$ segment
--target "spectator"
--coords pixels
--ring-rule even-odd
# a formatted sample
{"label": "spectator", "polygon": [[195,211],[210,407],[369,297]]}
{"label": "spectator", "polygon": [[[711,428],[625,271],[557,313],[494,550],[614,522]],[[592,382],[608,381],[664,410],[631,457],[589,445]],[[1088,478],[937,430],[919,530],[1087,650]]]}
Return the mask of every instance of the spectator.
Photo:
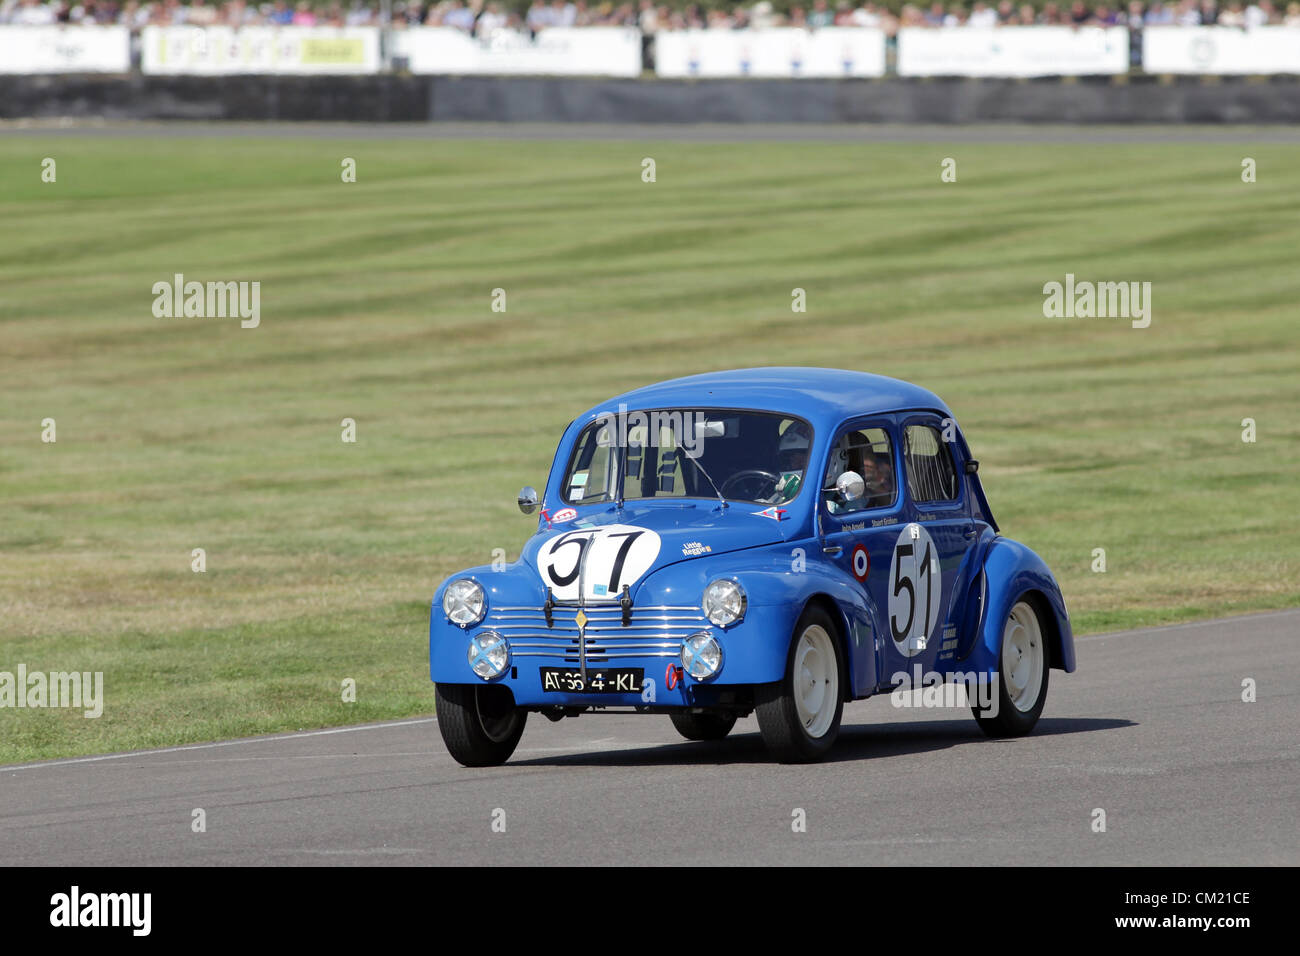
{"label": "spectator", "polygon": [[1158,0],[1153,0],[1144,17],[1144,26],[1162,26],[1173,25],[1175,21],[1175,13],[1174,9]]}
{"label": "spectator", "polygon": [[[1063,0],[1048,0],[1037,8],[1027,0],[948,0],[900,0],[898,16],[873,0],[796,0],[784,16],[767,0],[744,6],[746,0],[726,0],[702,10],[698,4],[671,6],[652,0],[532,0],[524,17],[519,11],[520,0],[393,0],[393,26],[423,23],[448,26],[482,36],[506,27],[536,33],[551,26],[623,25],[640,31],[648,53],[655,32],[673,29],[759,29],[786,24],[817,29],[832,26],[878,28],[893,36],[899,25],[930,28],[961,25],[985,28],[1002,25],[1055,24],[1124,25],[1136,30],[1149,26],[1214,24],[1248,30],[1271,24],[1300,25],[1300,0],[1288,0],[1284,17],[1276,0],[1071,0],[1063,13]],[[135,31],[148,24],[226,25],[236,27],[250,24],[355,26],[378,24],[379,0],[261,0],[261,7],[239,0],[0,0],[0,22],[26,25],[119,23]]]}
{"label": "spectator", "polygon": [[576,9],[573,3],[566,2],[566,0],[552,0],[552,26],[571,27],[576,23]]}
{"label": "spectator", "polygon": [[475,22],[475,13],[459,0],[450,0],[442,16],[442,25],[469,33],[473,30]]}
{"label": "spectator", "polygon": [[1259,3],[1252,3],[1245,9],[1243,17],[1245,27],[1252,30],[1278,21],[1277,13],[1270,0],[1259,0]]}
{"label": "spectator", "polygon": [[10,16],[10,23],[17,25],[31,26],[52,24],[56,22],[56,12],[53,5],[40,4],[37,0],[21,0],[20,7]]}
{"label": "spectator", "polygon": [[504,28],[507,21],[506,15],[501,11],[500,4],[494,0],[489,1],[474,23],[474,35],[479,36],[487,36],[496,30]]}
{"label": "spectator", "polygon": [[[859,27],[879,27],[882,23],[882,17],[874,2],[868,2],[853,11],[852,18],[852,25]],[[942,11],[941,2],[937,4]]]}
{"label": "spectator", "polygon": [[531,32],[535,34],[541,30],[553,25],[553,16],[550,7],[541,0],[533,0],[528,9],[525,20]]}
{"label": "spectator", "polygon": [[969,15],[967,25],[977,28],[990,28],[997,25],[998,16],[995,10],[991,8],[982,0],[976,0]]}
{"label": "spectator", "polygon": [[1219,12],[1216,23],[1223,26],[1244,28],[1245,24],[1245,16],[1240,3],[1233,0],[1227,7]]}
{"label": "spectator", "polygon": [[814,0],[812,10],[807,19],[807,24],[812,30],[833,25],[833,15],[829,8],[826,0]]}

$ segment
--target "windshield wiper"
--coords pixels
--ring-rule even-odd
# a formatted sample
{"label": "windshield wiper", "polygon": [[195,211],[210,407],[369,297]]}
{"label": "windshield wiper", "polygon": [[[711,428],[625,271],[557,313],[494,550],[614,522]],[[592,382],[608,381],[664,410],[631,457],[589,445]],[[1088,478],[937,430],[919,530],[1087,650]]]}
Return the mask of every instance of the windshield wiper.
{"label": "windshield wiper", "polygon": [[717,495],[720,502],[721,509],[725,510],[729,505],[716,484],[698,461],[697,459],[689,455],[682,446],[680,441],[674,432],[674,438],[675,448],[688,458],[695,466],[708,482]]}

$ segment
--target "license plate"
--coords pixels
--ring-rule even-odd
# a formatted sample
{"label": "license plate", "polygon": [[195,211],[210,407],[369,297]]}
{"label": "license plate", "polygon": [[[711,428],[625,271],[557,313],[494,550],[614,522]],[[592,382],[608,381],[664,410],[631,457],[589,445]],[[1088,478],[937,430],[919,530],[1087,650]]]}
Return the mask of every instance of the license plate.
{"label": "license plate", "polygon": [[596,693],[639,693],[642,689],[644,668],[598,668],[588,667],[585,681],[580,669],[569,669],[543,666],[540,671],[543,692]]}

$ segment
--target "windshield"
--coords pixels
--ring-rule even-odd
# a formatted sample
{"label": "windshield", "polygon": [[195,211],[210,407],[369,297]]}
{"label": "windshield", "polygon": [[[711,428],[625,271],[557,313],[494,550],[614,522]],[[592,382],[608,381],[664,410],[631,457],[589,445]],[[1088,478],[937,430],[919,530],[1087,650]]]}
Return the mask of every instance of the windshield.
{"label": "windshield", "polygon": [[803,420],[772,413],[709,409],[675,409],[627,412],[623,409],[597,418],[579,437],[564,477],[563,496],[567,504],[584,504],[616,501],[620,485],[625,500],[676,498],[724,498],[728,500],[779,505],[792,501],[799,493],[807,469],[813,429]]}

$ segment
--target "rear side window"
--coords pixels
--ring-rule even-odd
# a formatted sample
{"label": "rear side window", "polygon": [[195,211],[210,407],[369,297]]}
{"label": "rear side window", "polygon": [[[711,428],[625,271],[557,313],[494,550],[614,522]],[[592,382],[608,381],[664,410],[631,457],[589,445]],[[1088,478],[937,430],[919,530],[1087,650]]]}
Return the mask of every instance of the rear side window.
{"label": "rear side window", "polygon": [[956,500],[958,496],[956,474],[950,450],[934,426],[915,424],[906,426],[904,430],[904,453],[908,488],[913,500],[918,503]]}

